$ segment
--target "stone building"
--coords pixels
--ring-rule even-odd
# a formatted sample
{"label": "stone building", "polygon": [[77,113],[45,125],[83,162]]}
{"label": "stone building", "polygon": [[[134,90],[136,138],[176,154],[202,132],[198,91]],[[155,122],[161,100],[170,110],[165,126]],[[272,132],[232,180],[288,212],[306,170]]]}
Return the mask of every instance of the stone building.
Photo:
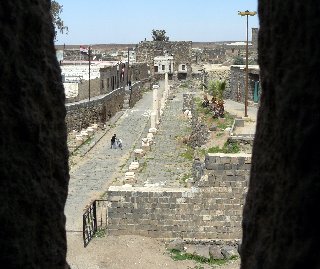
{"label": "stone building", "polygon": [[[192,54],[192,41],[180,41],[176,42],[166,41],[143,41],[137,45],[136,50],[136,58],[137,62],[147,62],[149,65],[151,74],[153,75],[158,74],[154,71],[156,70],[155,66],[158,66],[158,72],[159,70],[159,60],[161,63],[161,58],[157,58],[155,61],[155,57],[164,56],[173,56],[173,61],[170,65],[172,68],[172,78],[176,79],[184,79],[189,76],[191,76],[192,68],[191,70]],[[165,66],[169,67],[169,64],[165,64]],[[161,70],[160,75],[163,76],[161,72],[164,70]]]}
{"label": "stone building", "polygon": [[[230,68],[230,79],[229,86],[226,90],[225,95],[226,98],[239,102],[244,102],[245,98],[245,88],[246,72],[245,65],[232,65]],[[260,80],[260,70],[258,65],[248,65],[248,100],[257,103],[259,102],[261,93]]]}
{"label": "stone building", "polygon": [[126,63],[120,63],[115,65],[102,68],[100,68],[100,94],[104,94],[112,92],[114,90],[127,85],[128,83],[128,64]]}
{"label": "stone building", "polygon": [[173,74],[174,58],[175,57],[166,55],[164,56],[156,56],[154,59],[154,65],[153,63],[154,71],[154,76],[157,78],[163,77],[164,73],[168,73],[169,79],[172,79]]}

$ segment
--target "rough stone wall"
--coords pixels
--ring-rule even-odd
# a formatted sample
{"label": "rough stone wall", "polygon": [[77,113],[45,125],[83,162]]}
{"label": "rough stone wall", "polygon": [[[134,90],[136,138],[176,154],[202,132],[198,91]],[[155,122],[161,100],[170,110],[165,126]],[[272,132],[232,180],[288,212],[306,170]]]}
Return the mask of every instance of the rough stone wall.
{"label": "rough stone wall", "polygon": [[69,104],[66,105],[67,111],[66,120],[67,128],[68,132],[75,130],[79,131],[84,128],[87,128],[90,124],[95,123],[103,124],[107,121],[117,112],[122,109],[124,101],[125,91],[123,87],[119,89],[115,90],[109,94],[103,96],[99,99],[88,102],[81,102]]}
{"label": "rough stone wall", "polygon": [[208,63],[216,64],[220,64],[226,61],[226,47],[222,45],[220,46],[215,47],[217,48],[204,48],[204,49],[201,55],[201,61]]}
{"label": "rough stone wall", "polygon": [[289,269],[298,268],[319,268],[319,245],[320,235],[318,215],[320,211],[320,183],[319,178],[320,172],[319,159],[320,145],[319,139],[320,119],[319,106],[320,100],[319,51],[320,30],[314,25],[320,25],[320,1],[305,2],[286,0],[259,0],[259,17],[260,21],[259,38],[259,62],[263,89],[260,107],[258,113],[256,134],[253,149],[253,159],[249,189],[244,210],[243,229],[243,242],[241,250],[242,269],[262,268],[266,269],[283,268]]}
{"label": "rough stone wall", "polygon": [[132,108],[136,103],[138,101],[142,98],[143,90],[143,83],[139,82],[136,82],[138,83],[134,83],[131,87],[130,93],[130,101],[129,106]]}
{"label": "rough stone wall", "polygon": [[172,71],[177,72],[180,64],[187,64],[188,76],[190,76],[192,71],[191,67],[192,59],[192,41],[180,41],[176,42],[164,41],[145,41],[138,44],[136,50],[136,58],[137,62],[147,62],[149,65],[151,74],[154,75],[154,65],[153,61],[155,56],[164,56],[166,51],[169,55],[174,54],[174,67]]}
{"label": "rough stone wall", "polygon": [[241,233],[242,210],[247,189],[251,160],[251,155],[209,154],[206,159],[205,167],[207,176],[203,177],[202,181],[197,182],[197,186],[189,189],[185,188],[161,188],[116,186],[110,187],[107,194],[110,204],[108,208],[108,224],[107,228],[108,234],[113,235],[131,234],[162,238],[207,239],[241,240]]}
{"label": "rough stone wall", "polygon": [[207,70],[206,77],[206,82],[218,80],[226,81],[226,88],[224,93],[224,97],[228,99],[230,95],[228,94],[230,91],[230,74],[231,72],[229,68],[227,69],[226,69],[219,68],[208,71]]}
{"label": "rough stone wall", "polygon": [[0,1],[0,28],[1,32],[0,53],[1,60],[0,64],[1,92],[0,104],[1,144],[0,197],[1,207],[0,220],[1,224],[0,235],[0,261],[1,267],[10,268],[40,268],[61,269],[66,268],[66,239],[64,207],[67,196],[69,175],[68,170],[68,151],[66,141],[67,136],[65,122],[64,92],[60,70],[56,57],[53,40],[54,32],[50,12],[50,1],[30,0]]}
{"label": "rough stone wall", "polygon": [[150,76],[148,71],[150,71],[150,69],[147,64],[147,63],[143,62],[145,63],[135,63],[131,65],[130,66],[130,76],[129,74],[130,79],[128,80],[135,81],[143,81],[149,79]]}
{"label": "rough stone wall", "polygon": [[[74,97],[71,97],[66,99],[66,103],[69,103],[78,102],[82,100],[87,99],[89,98],[89,81],[87,80],[83,80],[79,83],[78,84],[78,95]],[[101,79],[97,78],[90,81],[90,98],[100,95],[100,80]]]}
{"label": "rough stone wall", "polygon": [[189,93],[184,93],[183,96],[183,107],[182,111],[185,112],[187,110],[192,111],[194,107],[194,103],[195,93],[187,92]]}
{"label": "rough stone wall", "polygon": [[[245,66],[231,66],[230,71],[230,76],[229,85],[226,89],[225,94],[224,93],[225,98],[233,100],[239,102],[244,102],[245,100],[245,81],[246,77]],[[254,88],[254,82],[259,80],[259,71],[254,69],[250,69],[250,65],[249,67],[248,82],[248,99],[249,101],[253,101]]]}
{"label": "rough stone wall", "polygon": [[109,67],[101,68],[100,71],[100,88],[101,94],[103,94],[111,92],[115,89],[117,88],[117,70],[116,66],[107,66]]}
{"label": "rough stone wall", "polygon": [[[88,80],[84,80],[80,83],[79,84],[79,90],[78,101],[83,100],[89,98],[89,82]],[[94,79],[91,79],[90,82],[90,98],[93,97],[98,96],[101,94],[100,91],[100,79],[98,78]]]}
{"label": "rough stone wall", "polygon": [[257,28],[252,28],[252,45],[253,49],[258,50],[258,37],[259,29]]}

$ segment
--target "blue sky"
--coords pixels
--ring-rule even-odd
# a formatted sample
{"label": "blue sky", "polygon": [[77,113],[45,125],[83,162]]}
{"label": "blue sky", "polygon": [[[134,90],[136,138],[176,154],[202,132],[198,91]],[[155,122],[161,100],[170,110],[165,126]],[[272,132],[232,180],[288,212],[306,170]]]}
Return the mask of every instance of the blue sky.
{"label": "blue sky", "polygon": [[[63,7],[62,18],[69,29],[69,34],[58,34],[56,44],[78,45],[83,44],[96,44],[117,43],[121,44],[132,43],[138,43],[144,39],[151,40],[151,35],[152,29],[164,29],[169,37],[171,41],[191,41],[195,42],[224,41],[242,41],[246,39],[246,18],[238,15],[238,11],[257,11],[257,0],[145,0],[57,0]],[[259,22],[258,15],[249,18],[249,37],[251,40],[251,27],[259,27]]]}

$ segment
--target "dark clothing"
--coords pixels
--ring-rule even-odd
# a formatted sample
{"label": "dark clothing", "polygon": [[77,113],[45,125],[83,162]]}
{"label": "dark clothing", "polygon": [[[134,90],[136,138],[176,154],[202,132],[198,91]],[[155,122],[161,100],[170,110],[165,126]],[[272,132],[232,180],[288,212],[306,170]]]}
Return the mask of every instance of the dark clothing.
{"label": "dark clothing", "polygon": [[111,149],[115,146],[116,136],[117,135],[113,135],[111,139]]}

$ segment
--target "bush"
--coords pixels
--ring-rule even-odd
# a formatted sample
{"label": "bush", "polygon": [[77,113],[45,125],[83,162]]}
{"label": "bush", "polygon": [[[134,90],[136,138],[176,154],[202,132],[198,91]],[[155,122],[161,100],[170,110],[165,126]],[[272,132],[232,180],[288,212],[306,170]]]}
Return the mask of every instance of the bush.
{"label": "bush", "polygon": [[238,142],[234,141],[227,141],[222,148],[218,147],[219,146],[209,148],[208,151],[208,153],[236,153],[240,152],[240,148]]}

